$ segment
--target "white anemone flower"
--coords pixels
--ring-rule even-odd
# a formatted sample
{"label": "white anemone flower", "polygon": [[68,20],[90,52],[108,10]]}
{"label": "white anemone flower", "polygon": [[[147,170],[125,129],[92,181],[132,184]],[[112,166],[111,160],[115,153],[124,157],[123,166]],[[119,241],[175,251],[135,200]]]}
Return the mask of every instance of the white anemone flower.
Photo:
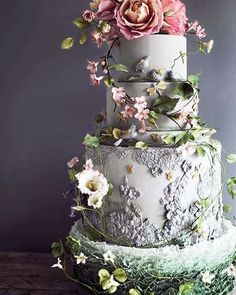
{"label": "white anemone flower", "polygon": [[77,265],[80,264],[85,264],[88,257],[87,258],[83,252],[82,251],[78,257],[78,255],[74,255],[75,259],[76,259],[76,263]]}
{"label": "white anemone flower", "polygon": [[114,260],[115,256],[111,251],[110,249],[109,251],[103,254],[103,256],[105,260],[106,261],[110,261],[108,262],[114,263]]}
{"label": "white anemone flower", "polygon": [[206,273],[202,273],[202,281],[207,284],[211,284],[213,279],[215,278],[215,275],[211,273],[208,271],[204,272]]}
{"label": "white anemone flower", "polygon": [[82,194],[87,194],[90,196],[96,195],[102,198],[108,193],[109,189],[109,185],[107,180],[102,173],[100,173],[97,171],[90,169],[89,170],[85,170],[75,176],[78,180],[78,187]]}
{"label": "white anemone flower", "polygon": [[93,209],[101,208],[102,204],[103,197],[99,196],[101,195],[96,194],[94,195],[90,195],[88,199],[88,206],[95,208]]}
{"label": "white anemone flower", "polygon": [[60,262],[62,262],[60,258],[58,258],[57,261],[58,262],[50,267],[55,268],[63,269],[62,263]]}
{"label": "white anemone flower", "polygon": [[231,277],[236,278],[236,268],[232,263],[226,270],[228,276]]}

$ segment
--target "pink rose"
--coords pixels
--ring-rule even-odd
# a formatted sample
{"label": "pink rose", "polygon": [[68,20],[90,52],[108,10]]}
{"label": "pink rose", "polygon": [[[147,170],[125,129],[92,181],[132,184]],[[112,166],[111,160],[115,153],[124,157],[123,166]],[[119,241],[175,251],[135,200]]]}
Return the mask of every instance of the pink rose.
{"label": "pink rose", "polygon": [[112,21],[110,20],[114,19],[114,13],[116,5],[113,0],[101,0],[100,4],[99,2],[98,10],[96,14],[96,16],[99,20],[106,21]]}
{"label": "pink rose", "polygon": [[179,0],[162,0],[162,4],[164,15],[164,20],[163,25],[161,29],[164,32],[168,34],[175,35],[183,35],[186,33],[187,21],[188,20],[186,16],[186,8],[184,4]]}
{"label": "pink rose", "polygon": [[117,4],[115,11],[116,18],[118,27],[125,38],[129,40],[147,35],[153,34],[159,32],[162,25],[163,19],[163,15],[162,8],[160,0],[124,0],[121,5]]}
{"label": "pink rose", "polygon": [[84,20],[88,22],[92,22],[95,17],[95,13],[89,10],[85,10],[87,11],[84,11],[83,16]]}

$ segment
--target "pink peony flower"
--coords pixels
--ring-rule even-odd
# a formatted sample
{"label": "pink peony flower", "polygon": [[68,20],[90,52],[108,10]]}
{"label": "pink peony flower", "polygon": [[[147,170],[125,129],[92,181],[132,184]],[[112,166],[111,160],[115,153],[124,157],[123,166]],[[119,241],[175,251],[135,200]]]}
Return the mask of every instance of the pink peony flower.
{"label": "pink peony flower", "polygon": [[98,70],[98,66],[100,62],[89,61],[88,59],[88,61],[87,70],[91,72],[93,74],[95,74]]}
{"label": "pink peony flower", "polygon": [[142,112],[147,106],[147,104],[145,96],[141,96],[141,97],[130,98],[133,100],[133,98],[135,102],[134,107],[139,111],[137,112]]}
{"label": "pink peony flower", "polygon": [[179,0],[162,0],[162,3],[164,15],[164,20],[163,25],[161,29],[164,32],[168,34],[175,35],[184,35],[186,32],[187,20],[188,20],[186,16],[186,8],[184,4]]}
{"label": "pink peony flower", "polygon": [[90,74],[90,82],[92,86],[99,86],[100,84],[100,82],[104,77],[105,76],[101,76],[97,77],[96,74]]}
{"label": "pink peony flower", "polygon": [[118,87],[120,88],[114,87],[112,89],[113,96],[113,100],[119,105],[122,105],[125,101],[126,94],[123,87]]}
{"label": "pink peony flower", "polygon": [[95,17],[95,13],[89,10],[85,10],[83,14],[83,16],[84,20],[88,22],[92,22]]}
{"label": "pink peony flower", "polygon": [[162,6],[160,0],[124,0],[121,4],[117,4],[115,10],[115,15],[117,22],[117,26],[119,27],[120,31],[125,38],[129,40],[147,35],[153,34],[159,32],[163,22],[163,17]]}
{"label": "pink peony flower", "polygon": [[132,107],[128,105],[126,105],[125,108],[125,110],[120,113],[123,119],[126,119],[130,117],[130,118],[134,117],[136,110]]}
{"label": "pink peony flower", "polygon": [[114,19],[114,13],[116,5],[114,1],[110,0],[101,0],[98,6],[98,10],[96,14],[96,18],[99,20],[106,21],[110,21]]}

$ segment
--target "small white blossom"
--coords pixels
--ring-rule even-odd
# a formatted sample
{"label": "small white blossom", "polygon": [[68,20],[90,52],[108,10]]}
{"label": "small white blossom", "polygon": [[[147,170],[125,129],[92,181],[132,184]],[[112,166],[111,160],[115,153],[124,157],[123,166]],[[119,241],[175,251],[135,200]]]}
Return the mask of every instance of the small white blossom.
{"label": "small white blossom", "polygon": [[106,288],[106,290],[110,290],[114,291],[111,293],[114,293],[117,289],[117,288],[120,284],[116,281],[114,280],[114,276],[113,273],[110,277],[109,281],[107,282],[105,290]]}
{"label": "small white blossom", "polygon": [[184,145],[183,145],[177,148],[177,152],[180,153],[182,153],[183,158],[186,158],[193,155],[196,151],[196,146],[188,145],[190,144],[186,144]]}
{"label": "small white blossom", "polygon": [[215,278],[215,275],[210,273],[209,271],[204,272],[206,273],[202,273],[202,281],[207,284],[211,284],[213,279]]}
{"label": "small white blossom", "polygon": [[113,263],[114,263],[114,260],[115,256],[109,249],[109,251],[103,254],[103,256],[105,260],[105,261],[109,261]]}
{"label": "small white blossom", "polygon": [[57,261],[58,262],[50,267],[55,268],[63,269],[63,267],[61,263],[62,262],[60,258],[58,258]]}
{"label": "small white blossom", "polygon": [[212,50],[214,45],[214,40],[210,40],[209,42],[203,42],[201,43],[202,45],[205,49],[208,54],[211,53]]}
{"label": "small white blossom", "polygon": [[87,160],[84,166],[85,170],[92,170],[93,168],[93,164],[91,159]]}
{"label": "small white blossom", "polygon": [[97,194],[89,196],[88,201],[88,206],[95,208],[93,209],[101,208],[102,204],[103,197],[102,197]]}
{"label": "small white blossom", "polygon": [[76,260],[76,264],[78,265],[79,264],[85,264],[88,257],[86,257],[84,253],[81,252],[79,256],[77,255],[74,256]]}
{"label": "small white blossom", "polygon": [[236,278],[236,268],[232,263],[226,270],[228,276],[231,277]]}

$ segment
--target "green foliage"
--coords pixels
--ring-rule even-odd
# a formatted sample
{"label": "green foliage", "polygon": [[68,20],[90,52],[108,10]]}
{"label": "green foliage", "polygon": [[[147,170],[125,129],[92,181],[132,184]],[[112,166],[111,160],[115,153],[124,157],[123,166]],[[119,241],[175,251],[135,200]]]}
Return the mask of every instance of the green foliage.
{"label": "green foliage", "polygon": [[194,283],[190,282],[191,283],[186,283],[181,285],[180,284],[179,291],[178,295],[191,295],[194,287]]}
{"label": "green foliage", "polygon": [[203,224],[205,220],[205,217],[203,216],[201,216],[197,219],[196,224],[193,230],[193,231],[198,232],[200,232],[202,228]]}
{"label": "green foliage", "polygon": [[227,162],[230,164],[235,163],[236,161],[236,154],[229,154],[226,158]]}
{"label": "green foliage", "polygon": [[66,239],[66,243],[65,243],[68,248],[73,255],[77,255],[80,251],[81,249],[81,245],[80,241],[76,239],[71,236],[68,236]]}
{"label": "green foliage", "polygon": [[158,118],[158,114],[154,111],[150,111],[148,120],[157,130],[158,128],[158,127],[156,123],[156,122]]}
{"label": "green foliage", "polygon": [[112,133],[114,138],[117,140],[121,138],[122,136],[122,131],[120,129],[116,128],[114,128]]}
{"label": "green foliage", "polygon": [[109,69],[112,70],[118,71],[121,72],[129,72],[129,69],[126,65],[122,64],[114,64],[110,66]]}
{"label": "green foliage", "polygon": [[125,271],[121,268],[116,269],[113,273],[114,275],[114,277],[119,283],[123,283],[127,280],[127,276]]}
{"label": "green foliage", "polygon": [[104,79],[104,84],[108,87],[110,88],[113,84],[115,80],[110,76]]}
{"label": "green foliage", "polygon": [[236,196],[236,177],[232,177],[228,179],[227,184],[228,193],[233,197],[231,198],[235,198]]}
{"label": "green foliage", "polygon": [[173,99],[167,96],[158,96],[160,97],[156,98],[152,106],[151,105],[151,110],[155,111],[158,114],[165,114],[169,112],[173,111],[177,104],[179,100],[180,99],[173,98]]}
{"label": "green foliage", "polygon": [[67,50],[71,48],[72,46],[73,48],[74,42],[74,38],[72,37],[67,37],[69,38],[64,39],[61,44],[61,48],[65,50]]}
{"label": "green foliage", "polygon": [[211,199],[212,198],[207,197],[209,198],[204,199],[199,201],[200,206],[204,209],[206,210],[210,207],[212,202]]}
{"label": "green foliage", "polygon": [[87,29],[90,25],[91,24],[83,19],[85,18],[80,17],[76,19],[72,22],[79,28],[82,29]]}
{"label": "green foliage", "polygon": [[203,147],[199,146],[197,146],[196,149],[198,155],[202,157],[205,157],[206,153],[206,151]]}
{"label": "green foliage", "polygon": [[140,295],[142,294],[138,291],[140,290],[134,289],[130,289],[129,291],[129,295]]}
{"label": "green foliage", "polygon": [[140,149],[142,149],[143,150],[148,148],[148,145],[144,142],[140,141],[136,143],[135,148]]}
{"label": "green foliage", "polygon": [[223,211],[226,213],[230,213],[230,212],[232,209],[230,205],[224,204],[223,207]]}
{"label": "green foliage", "polygon": [[52,251],[52,255],[56,258],[60,257],[63,253],[64,251],[62,243],[54,242],[51,246]]}
{"label": "green foliage", "polygon": [[75,169],[71,168],[69,171],[69,177],[71,182],[76,182],[76,178],[75,175],[77,174]]}
{"label": "green foliage", "polygon": [[200,73],[196,74],[188,76],[188,81],[191,85],[193,88],[197,88],[199,87],[200,77]]}
{"label": "green foliage", "polygon": [[185,83],[181,83],[177,85],[175,92],[178,95],[184,100],[188,100],[189,99],[193,96],[194,92],[194,88],[193,87],[190,83],[186,82]]}
{"label": "green foliage", "polygon": [[86,43],[87,39],[87,36],[85,30],[82,34],[82,35],[79,41],[80,45],[84,45],[82,44]]}
{"label": "green foliage", "polygon": [[91,136],[90,134],[87,134],[85,137],[83,144],[89,147],[97,148],[99,145],[99,138],[95,136]]}

